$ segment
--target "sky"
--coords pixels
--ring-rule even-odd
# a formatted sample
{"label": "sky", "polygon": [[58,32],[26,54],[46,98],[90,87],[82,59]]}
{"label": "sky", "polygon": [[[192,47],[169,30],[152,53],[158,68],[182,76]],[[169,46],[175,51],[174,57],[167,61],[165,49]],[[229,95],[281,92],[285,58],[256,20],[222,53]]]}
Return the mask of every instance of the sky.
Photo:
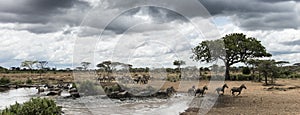
{"label": "sky", "polygon": [[204,40],[218,39],[227,34],[234,33],[243,33],[249,37],[256,37],[266,48],[273,56],[269,59],[274,59],[280,61],[288,61],[292,64],[300,61],[300,33],[299,29],[300,25],[300,0],[184,0],[113,0],[20,0],[14,1],[0,0],[0,66],[7,67],[18,67],[22,61],[29,60],[45,60],[49,62],[48,67],[65,68],[71,68],[80,66],[80,62],[87,61],[92,63],[91,68],[100,62],[108,60],[129,63],[136,67],[174,67],[172,62],[175,60],[186,60],[186,66],[201,65],[201,63],[191,60],[191,49]]}

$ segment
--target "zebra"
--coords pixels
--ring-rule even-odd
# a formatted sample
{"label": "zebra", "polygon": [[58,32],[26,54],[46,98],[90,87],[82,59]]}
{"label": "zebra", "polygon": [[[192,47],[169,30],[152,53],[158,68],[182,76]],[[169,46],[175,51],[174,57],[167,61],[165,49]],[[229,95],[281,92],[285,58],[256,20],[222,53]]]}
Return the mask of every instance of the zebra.
{"label": "zebra", "polygon": [[196,86],[191,86],[193,87],[188,89],[188,93],[190,96],[194,95],[196,90],[195,87]]}
{"label": "zebra", "polygon": [[205,92],[205,90],[208,90],[207,86],[205,86],[201,89],[198,88],[195,92],[195,97],[198,93],[201,94],[202,97]]}
{"label": "zebra", "polygon": [[224,84],[223,86],[216,89],[216,90],[219,95],[221,91],[223,93],[220,95],[224,95],[225,91],[224,93],[225,88],[228,88],[227,84]]}
{"label": "zebra", "polygon": [[243,84],[239,87],[233,87],[231,90],[233,96],[235,96],[234,92],[235,94],[235,92],[239,92],[237,96],[240,95],[243,88],[247,89],[245,85]]}

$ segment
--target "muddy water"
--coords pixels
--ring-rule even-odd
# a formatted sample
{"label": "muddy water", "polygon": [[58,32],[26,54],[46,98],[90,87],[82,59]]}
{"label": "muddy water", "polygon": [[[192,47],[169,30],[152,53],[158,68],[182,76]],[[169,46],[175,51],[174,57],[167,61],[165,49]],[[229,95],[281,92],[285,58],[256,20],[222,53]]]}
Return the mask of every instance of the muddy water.
{"label": "muddy water", "polygon": [[79,99],[74,100],[72,99],[57,99],[58,104],[64,106],[63,111],[64,111],[66,115],[80,114],[97,115],[152,115],[161,115],[159,114],[168,115],[174,115],[178,114],[188,108],[190,97],[186,96],[182,94],[178,94],[178,95],[172,98],[168,99],[159,99],[155,98],[141,99],[131,99],[123,101],[117,100],[112,100],[104,96],[97,96],[83,97]]}
{"label": "muddy water", "polygon": [[31,97],[35,97],[39,95],[36,94],[37,90],[34,88],[20,88],[18,89],[13,89],[2,92],[0,92],[0,110],[5,109],[5,107],[10,107],[8,106],[16,103],[16,102],[21,103],[28,101]]}
{"label": "muddy water", "polygon": [[[174,115],[178,114],[186,109],[190,103],[191,97],[187,96],[184,94],[178,94],[172,98],[168,99],[159,99],[155,98],[141,99],[131,99],[123,101],[110,99],[105,96],[89,96],[83,97],[76,99],[65,99],[62,97],[56,97],[54,98],[58,105],[62,106],[65,115],[75,115],[79,114],[84,115],[119,115],[123,114],[132,115],[154,115],[152,114],[159,115],[161,114],[166,115]],[[3,109],[8,106],[15,103],[15,102],[22,103],[29,100],[30,98],[43,96],[46,94],[36,94],[37,90],[34,88],[21,88],[9,90],[5,92],[0,92],[0,109]],[[63,92],[62,96],[66,96],[69,95],[65,92]]]}

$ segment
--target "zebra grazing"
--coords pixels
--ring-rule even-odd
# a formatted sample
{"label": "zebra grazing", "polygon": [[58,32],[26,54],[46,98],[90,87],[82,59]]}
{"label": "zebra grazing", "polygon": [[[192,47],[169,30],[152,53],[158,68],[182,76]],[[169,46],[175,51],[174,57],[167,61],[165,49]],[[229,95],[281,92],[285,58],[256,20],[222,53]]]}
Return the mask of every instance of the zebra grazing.
{"label": "zebra grazing", "polygon": [[194,95],[196,90],[195,87],[196,86],[191,86],[193,87],[188,89],[188,93],[190,96]]}
{"label": "zebra grazing", "polygon": [[228,88],[227,84],[224,84],[223,86],[216,89],[216,90],[219,95],[221,91],[223,93],[221,94],[222,96],[225,92],[224,93],[225,88]]}
{"label": "zebra grazing", "polygon": [[205,90],[208,90],[207,86],[205,86],[201,89],[198,88],[195,92],[195,97],[198,93],[201,94],[202,97],[205,92]]}
{"label": "zebra grazing", "polygon": [[239,87],[233,87],[231,90],[233,97],[235,94],[233,93],[238,92],[239,92],[237,96],[240,95],[243,88],[247,89],[245,85],[243,84]]}

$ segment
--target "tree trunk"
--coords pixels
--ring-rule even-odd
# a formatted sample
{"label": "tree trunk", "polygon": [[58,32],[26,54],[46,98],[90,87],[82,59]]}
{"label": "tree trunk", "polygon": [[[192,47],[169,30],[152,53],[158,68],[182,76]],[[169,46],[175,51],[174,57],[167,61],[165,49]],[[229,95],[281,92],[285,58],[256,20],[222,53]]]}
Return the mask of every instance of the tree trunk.
{"label": "tree trunk", "polygon": [[230,66],[228,64],[224,65],[226,66],[225,70],[226,68],[225,73],[225,80],[230,80],[230,76],[229,72]]}
{"label": "tree trunk", "polygon": [[265,85],[268,85],[268,82],[267,77],[268,77],[266,72],[264,72],[265,80]]}
{"label": "tree trunk", "polygon": [[199,76],[202,76],[202,73],[200,67],[199,70]]}

